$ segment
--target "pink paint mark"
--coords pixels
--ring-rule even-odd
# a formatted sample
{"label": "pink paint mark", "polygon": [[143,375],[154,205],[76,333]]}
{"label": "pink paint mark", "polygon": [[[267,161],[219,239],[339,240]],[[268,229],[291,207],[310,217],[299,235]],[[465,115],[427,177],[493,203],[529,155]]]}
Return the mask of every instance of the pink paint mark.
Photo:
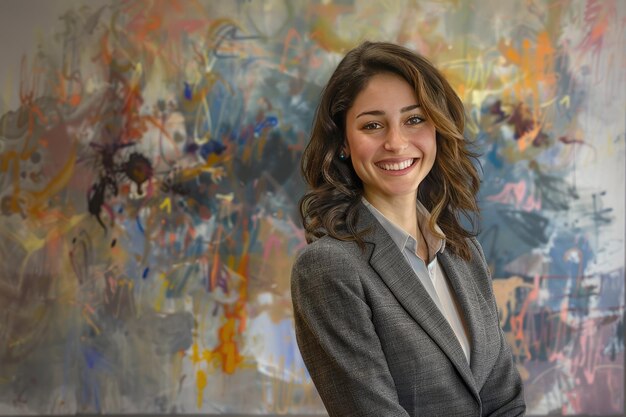
{"label": "pink paint mark", "polygon": [[526,211],[541,210],[541,205],[540,200],[536,199],[534,196],[527,192],[527,186],[524,180],[520,180],[518,183],[506,183],[501,192],[495,195],[487,196],[487,200],[497,202],[504,204],[511,205],[518,209]]}
{"label": "pink paint mark", "polygon": [[589,0],[586,5],[584,21],[589,29],[588,35],[581,41],[578,47],[585,52],[592,51],[594,55],[599,53],[602,47],[605,34],[608,28],[608,16],[615,12],[615,2],[613,1]]}
{"label": "pink paint mark", "polygon": [[276,248],[280,248],[280,246],[282,242],[280,238],[276,235],[274,234],[270,234],[266,240],[266,243],[264,249],[263,256],[263,260],[267,262],[268,261],[272,251]]}
{"label": "pink paint mark", "polygon": [[299,243],[295,248],[296,252],[300,250],[306,246],[307,244],[304,230],[301,228],[295,225],[293,221],[290,218],[288,222],[290,229],[293,235],[297,237],[299,241]]}
{"label": "pink paint mark", "polygon": [[112,207],[105,203],[103,203],[102,208],[108,213],[111,220],[111,224],[115,222],[115,214],[113,209],[112,208]]}

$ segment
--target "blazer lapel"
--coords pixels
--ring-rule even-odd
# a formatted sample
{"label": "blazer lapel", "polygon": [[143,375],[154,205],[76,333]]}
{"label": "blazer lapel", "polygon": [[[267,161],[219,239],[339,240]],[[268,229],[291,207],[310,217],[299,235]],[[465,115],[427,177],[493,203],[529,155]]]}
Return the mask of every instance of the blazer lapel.
{"label": "blazer lapel", "polygon": [[442,350],[453,364],[478,400],[480,395],[476,389],[475,381],[462,349],[452,329],[396,245],[384,229],[373,216],[366,207],[362,206],[359,215],[359,221],[358,230],[369,229],[369,233],[364,236],[364,240],[374,245],[370,260],[370,264],[386,284],[398,301]]}
{"label": "blazer lapel", "polygon": [[441,265],[445,271],[447,276],[456,295],[461,309],[464,313],[466,322],[470,330],[471,344],[471,370],[477,385],[478,390],[482,387],[487,377],[484,365],[486,356],[485,345],[485,333],[484,318],[482,312],[480,303],[477,297],[477,291],[474,284],[472,275],[465,266],[466,262],[456,257],[449,252],[444,250],[438,257]]}

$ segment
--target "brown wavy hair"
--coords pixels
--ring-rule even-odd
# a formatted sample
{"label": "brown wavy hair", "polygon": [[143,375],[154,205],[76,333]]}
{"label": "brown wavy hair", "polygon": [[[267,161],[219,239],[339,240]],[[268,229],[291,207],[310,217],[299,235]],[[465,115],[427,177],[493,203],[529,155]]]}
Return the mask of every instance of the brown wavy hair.
{"label": "brown wavy hair", "polygon": [[[468,149],[468,142],[463,136],[465,121],[463,104],[443,75],[424,57],[402,46],[381,42],[365,42],[346,54],[332,75],[323,91],[316,111],[309,143],[302,154],[301,171],[309,189],[300,202],[300,209],[307,242],[326,235],[345,241],[355,241],[363,248],[363,235],[368,231],[356,230],[358,208],[363,191],[362,183],[349,161],[340,161],[339,154],[345,142],[345,116],[356,98],[374,75],[387,72],[399,75],[412,86],[426,118],[432,122],[436,130],[437,151],[434,166],[418,188],[418,199],[431,212],[430,231],[443,238],[434,228],[437,223],[445,235],[447,248],[467,260],[471,256],[466,238],[475,236],[478,207],[476,199],[480,184],[478,172],[472,161],[477,155]],[[466,230],[462,225],[462,216],[469,220],[473,231]]]}

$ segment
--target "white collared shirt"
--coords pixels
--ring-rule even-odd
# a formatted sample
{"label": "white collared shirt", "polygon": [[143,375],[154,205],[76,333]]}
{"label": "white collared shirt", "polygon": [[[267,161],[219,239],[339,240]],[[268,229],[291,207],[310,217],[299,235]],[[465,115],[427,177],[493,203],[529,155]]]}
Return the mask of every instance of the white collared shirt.
{"label": "white collared shirt", "polygon": [[[458,340],[469,364],[470,360],[470,345],[468,332],[463,324],[462,315],[449,281],[437,258],[437,254],[445,249],[445,240],[439,238],[430,232],[428,225],[430,214],[426,208],[417,200],[418,224],[428,246],[428,263],[417,256],[418,243],[416,239],[386,217],[363,197],[362,201],[387,232],[398,247],[428,293],[450,325]],[[443,235],[443,231],[436,226],[438,232]]]}

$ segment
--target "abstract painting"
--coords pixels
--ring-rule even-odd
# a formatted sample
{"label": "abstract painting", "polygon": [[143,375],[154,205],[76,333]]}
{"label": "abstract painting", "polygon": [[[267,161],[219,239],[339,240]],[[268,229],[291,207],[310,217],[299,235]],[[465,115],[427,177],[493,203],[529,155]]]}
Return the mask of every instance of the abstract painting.
{"label": "abstract painting", "polygon": [[298,168],[322,87],[345,52],[365,39],[397,42],[428,56],[446,75],[466,105],[468,138],[478,152],[482,182],[480,239],[492,271],[501,321],[523,379],[529,415],[622,415],[624,411],[624,287],[625,281],[626,3],[618,0],[485,0],[467,1],[263,0],[210,1],[190,0],[72,0],[36,1],[4,0],[0,8],[0,414],[325,414],[324,409],[298,352],[293,329],[289,279],[293,258],[306,245],[297,204],[305,189]]}

